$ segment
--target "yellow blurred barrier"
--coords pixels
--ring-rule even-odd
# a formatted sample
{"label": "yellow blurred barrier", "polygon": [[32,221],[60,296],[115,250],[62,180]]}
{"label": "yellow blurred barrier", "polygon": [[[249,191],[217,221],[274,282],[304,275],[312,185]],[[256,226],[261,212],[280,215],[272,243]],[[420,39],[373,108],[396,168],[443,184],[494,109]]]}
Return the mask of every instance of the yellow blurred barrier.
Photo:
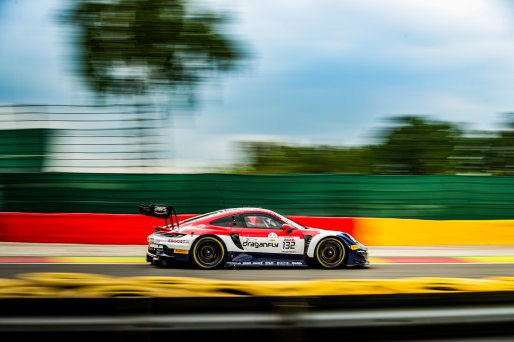
{"label": "yellow blurred barrier", "polygon": [[18,278],[31,282],[36,285],[52,287],[73,287],[91,285],[97,285],[101,283],[107,284],[111,283],[115,278],[105,275],[85,273],[76,273],[54,272],[42,272],[38,273],[27,273],[18,275]]}
{"label": "yellow blurred barrier", "polygon": [[421,277],[390,279],[332,279],[305,281],[240,281],[199,278],[152,276],[114,277],[95,274],[71,273],[21,273],[14,279],[0,279],[0,298],[48,297],[71,298],[98,298],[128,296],[151,297],[199,297],[256,296],[313,296],[395,294],[437,293],[514,291],[514,277],[464,278],[447,278]]}
{"label": "yellow blurred barrier", "polygon": [[434,220],[379,218],[355,218],[354,234],[364,244],[370,246],[433,246],[456,245],[514,245],[514,220]]}

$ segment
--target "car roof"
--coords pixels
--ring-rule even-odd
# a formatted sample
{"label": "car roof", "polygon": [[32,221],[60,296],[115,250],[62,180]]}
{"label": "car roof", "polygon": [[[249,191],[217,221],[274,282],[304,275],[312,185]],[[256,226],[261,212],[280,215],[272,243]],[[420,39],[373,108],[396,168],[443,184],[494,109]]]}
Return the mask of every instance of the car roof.
{"label": "car roof", "polygon": [[[267,214],[278,214],[271,210],[263,208],[255,207],[236,207],[234,208],[227,208],[216,211],[210,213],[200,214],[197,216],[205,216],[200,218],[199,218],[197,222],[203,222],[206,220],[210,221],[227,215],[234,214],[241,214],[253,212],[257,212]],[[190,218],[194,220],[194,217]]]}
{"label": "car roof", "polygon": [[263,208],[257,207],[236,207],[234,208],[228,208],[220,210],[218,214],[216,216],[220,215],[221,216],[228,214],[226,213],[238,214],[242,214],[252,212],[259,212],[264,213],[277,214],[271,210]]}

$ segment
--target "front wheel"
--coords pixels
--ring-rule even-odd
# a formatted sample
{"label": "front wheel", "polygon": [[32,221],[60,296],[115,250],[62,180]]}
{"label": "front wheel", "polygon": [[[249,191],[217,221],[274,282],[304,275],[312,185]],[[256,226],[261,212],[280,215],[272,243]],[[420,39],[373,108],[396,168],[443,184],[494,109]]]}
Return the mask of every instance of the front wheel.
{"label": "front wheel", "polygon": [[214,237],[208,236],[199,238],[193,247],[191,254],[193,264],[197,267],[204,269],[212,269],[217,268],[223,265],[225,259],[226,251],[225,247],[221,241]]}
{"label": "front wheel", "polygon": [[346,259],[346,248],[343,242],[336,238],[332,237],[328,237],[320,241],[316,247],[314,255],[314,258],[317,264],[323,268],[332,269],[344,266]]}

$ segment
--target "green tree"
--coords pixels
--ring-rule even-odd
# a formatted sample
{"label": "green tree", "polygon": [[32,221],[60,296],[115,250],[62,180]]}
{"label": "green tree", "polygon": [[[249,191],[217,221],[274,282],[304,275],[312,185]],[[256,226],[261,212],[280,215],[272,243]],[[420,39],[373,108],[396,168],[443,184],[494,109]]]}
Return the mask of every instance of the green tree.
{"label": "green tree", "polygon": [[462,132],[457,126],[450,123],[430,120],[417,116],[400,116],[390,119],[395,125],[391,128],[387,129],[381,133],[382,142],[376,152],[374,164],[376,168],[374,173],[387,174],[408,174],[419,175],[455,173],[455,167],[453,163],[455,152],[455,147],[462,137]]}
{"label": "green tree", "polygon": [[234,70],[247,54],[240,44],[223,32],[223,25],[228,22],[228,17],[219,13],[203,11],[193,6],[192,2],[184,0],[77,0],[64,17],[66,22],[75,26],[78,30],[74,41],[77,49],[77,72],[95,93],[101,95],[142,95],[158,92],[186,94],[193,97],[196,85],[217,73]]}
{"label": "green tree", "polygon": [[351,148],[346,148],[335,146],[303,146],[266,142],[240,142],[239,146],[245,158],[244,164],[234,171],[246,173],[275,174],[287,174],[291,173],[300,174],[354,173],[370,173],[372,168],[369,162],[371,158],[372,148],[367,146]]}
{"label": "green tree", "polygon": [[138,149],[129,153],[139,153],[139,157],[129,159],[138,159],[142,166],[150,165],[149,160],[163,159],[170,146],[164,150],[156,147],[164,142],[158,140],[159,130],[174,109],[193,109],[197,101],[198,86],[214,77],[230,71],[235,71],[249,55],[241,43],[230,37],[225,29],[230,17],[220,12],[202,10],[193,1],[181,0],[75,0],[60,18],[74,29],[73,42],[76,54],[73,60],[76,73],[99,100],[105,103],[125,103],[133,106],[132,117],[137,121],[128,134]]}
{"label": "green tree", "polygon": [[488,148],[484,156],[485,161],[488,167],[488,171],[493,174],[498,175],[514,176],[514,113],[505,113],[505,120],[504,124],[505,128],[497,132],[495,137],[489,140]]}

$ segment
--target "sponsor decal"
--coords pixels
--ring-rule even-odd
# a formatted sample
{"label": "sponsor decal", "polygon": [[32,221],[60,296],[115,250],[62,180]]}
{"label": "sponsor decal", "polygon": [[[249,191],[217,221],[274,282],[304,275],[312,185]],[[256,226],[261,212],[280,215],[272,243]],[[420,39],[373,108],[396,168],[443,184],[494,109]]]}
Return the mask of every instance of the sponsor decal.
{"label": "sponsor decal", "polygon": [[268,234],[268,239],[272,241],[273,242],[277,240],[278,239],[278,235],[274,232],[272,232]]}
{"label": "sponsor decal", "polygon": [[174,253],[177,254],[188,254],[189,252],[188,250],[180,249],[174,249]]}
{"label": "sponsor decal", "polygon": [[158,215],[167,215],[168,212],[167,207],[163,206],[155,206],[154,209],[154,213]]}
{"label": "sponsor decal", "polygon": [[270,247],[277,247],[279,246],[278,242],[259,242],[252,240],[246,240],[241,244],[245,247],[261,248]]}
{"label": "sponsor decal", "polygon": [[189,241],[184,239],[168,239],[167,242],[172,243],[179,243],[184,244],[189,243]]}

